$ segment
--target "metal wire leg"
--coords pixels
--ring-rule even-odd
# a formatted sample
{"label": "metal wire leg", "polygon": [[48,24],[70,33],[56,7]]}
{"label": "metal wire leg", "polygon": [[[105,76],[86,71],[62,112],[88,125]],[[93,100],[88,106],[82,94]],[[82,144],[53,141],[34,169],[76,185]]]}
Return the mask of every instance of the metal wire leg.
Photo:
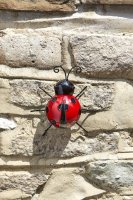
{"label": "metal wire leg", "polygon": [[77,122],[75,123],[81,128],[82,128],[83,131],[87,133],[89,132],[84,128],[81,126],[83,125],[81,125]]}
{"label": "metal wire leg", "polygon": [[43,136],[45,136],[48,130],[51,128],[52,124],[51,123],[47,129],[46,129],[42,135]]}
{"label": "metal wire leg", "polygon": [[39,86],[40,89],[44,92],[50,97],[52,98],[52,96],[45,90]]}
{"label": "metal wire leg", "polygon": [[47,111],[44,109],[33,109],[35,110],[31,110],[30,112],[34,112],[41,111]]}
{"label": "metal wire leg", "polygon": [[87,87],[86,85],[80,92],[80,93],[76,95],[76,98],[80,98],[83,94],[83,91],[88,88]]}

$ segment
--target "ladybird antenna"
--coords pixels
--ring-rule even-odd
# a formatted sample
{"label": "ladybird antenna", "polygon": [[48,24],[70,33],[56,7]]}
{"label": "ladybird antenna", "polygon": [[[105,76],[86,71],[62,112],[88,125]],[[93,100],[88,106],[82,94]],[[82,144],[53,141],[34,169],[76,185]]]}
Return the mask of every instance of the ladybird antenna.
{"label": "ladybird antenna", "polygon": [[75,66],[71,68],[68,73],[66,77],[67,81],[68,79],[70,74],[75,68],[75,72],[78,74],[79,72],[80,74],[82,70],[81,67],[77,67]]}
{"label": "ladybird antenna", "polygon": [[61,67],[62,71],[63,70],[65,77],[66,80],[67,78],[67,77],[65,69],[61,66],[55,66],[57,67],[53,67],[55,68],[53,69],[55,73],[59,73]]}

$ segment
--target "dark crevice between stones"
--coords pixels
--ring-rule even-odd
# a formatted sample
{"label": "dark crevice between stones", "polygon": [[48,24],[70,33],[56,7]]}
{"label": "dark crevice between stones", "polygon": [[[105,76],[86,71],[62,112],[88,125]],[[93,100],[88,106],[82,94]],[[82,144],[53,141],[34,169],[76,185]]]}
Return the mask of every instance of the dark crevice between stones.
{"label": "dark crevice between stones", "polygon": [[[77,66],[76,66],[74,57],[73,52],[72,45],[71,47],[70,40],[70,36],[69,38],[68,51],[70,58],[71,66],[74,67],[79,67]],[[79,75],[81,79],[82,78],[85,76],[82,74],[82,70],[80,74],[76,74],[73,70],[73,74],[75,74],[75,76],[79,77]],[[81,67],[81,69],[82,69],[82,68]]]}
{"label": "dark crevice between stones", "polygon": [[105,195],[106,191],[104,194],[100,194],[95,195],[88,197],[86,197],[80,200],[92,200],[93,199],[98,200],[98,198],[102,198],[103,196],[104,195]]}
{"label": "dark crevice between stones", "polygon": [[45,186],[46,182],[44,183],[43,184],[38,186],[36,190],[35,194],[40,194],[43,190]]}

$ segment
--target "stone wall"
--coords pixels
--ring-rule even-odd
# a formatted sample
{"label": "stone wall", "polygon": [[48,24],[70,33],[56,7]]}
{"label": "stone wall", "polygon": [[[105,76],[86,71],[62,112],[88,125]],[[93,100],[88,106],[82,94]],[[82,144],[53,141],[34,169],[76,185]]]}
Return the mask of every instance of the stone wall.
{"label": "stone wall", "polygon": [[[0,0],[0,117],[0,200],[133,200],[133,0],[34,0]],[[82,74],[71,73],[70,78],[75,84],[75,95],[86,85],[87,89],[81,99],[82,107],[87,108],[90,112],[82,114],[79,122],[88,132],[84,132],[82,129],[75,125],[70,129],[57,129],[53,127],[44,137],[42,135],[48,124],[46,117],[43,112],[30,113],[31,109],[45,108],[49,97],[38,88],[39,85],[53,95],[55,91],[53,87],[56,82],[64,78],[63,71],[56,75],[53,71],[54,66],[63,66],[67,72],[74,66],[82,68]]]}

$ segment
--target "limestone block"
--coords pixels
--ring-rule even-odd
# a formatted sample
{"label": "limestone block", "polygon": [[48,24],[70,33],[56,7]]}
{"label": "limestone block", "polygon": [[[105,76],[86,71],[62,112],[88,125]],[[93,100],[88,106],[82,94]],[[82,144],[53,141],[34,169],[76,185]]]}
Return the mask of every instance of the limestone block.
{"label": "limestone block", "polygon": [[21,106],[29,108],[32,107],[38,107],[40,106],[45,108],[46,104],[50,98],[49,97],[44,91],[39,88],[39,86],[43,89],[44,89],[49,92],[52,97],[55,93],[54,92],[54,86],[55,82],[50,81],[46,82],[33,80],[12,80],[14,81],[10,81],[10,87],[11,85],[10,92],[10,96],[9,101],[14,104],[21,107]]}
{"label": "limestone block", "polygon": [[[87,88],[84,92],[84,96],[83,94],[81,98],[80,99],[80,103],[81,101],[82,108],[84,108],[92,110],[107,110],[112,107],[115,91],[115,87],[113,83],[103,82],[98,82],[92,81],[94,82],[88,83],[86,84]],[[80,84],[76,84],[75,87],[76,89],[75,94],[79,93],[85,86],[86,85]]]}
{"label": "limestone block", "polygon": [[96,161],[98,162],[93,162],[89,164],[86,168],[86,177],[89,181],[94,183],[95,184],[100,186],[100,188],[103,188],[110,191],[117,191],[121,189],[119,188],[126,187],[132,187],[133,185],[133,162],[131,161],[126,162],[122,161],[121,162],[107,161]]}
{"label": "limestone block", "polygon": [[94,187],[79,173],[77,169],[69,168],[70,169],[66,169],[60,168],[62,169],[54,170],[53,169],[52,174],[46,184],[43,191],[39,196],[38,200],[42,200],[46,199],[51,200],[71,200],[69,199],[79,200],[84,199],[88,197],[91,197],[105,193],[105,191]]}
{"label": "limestone block", "polygon": [[133,1],[131,0],[81,0],[82,3],[87,4],[133,4]]}
{"label": "limestone block", "polygon": [[101,197],[91,198],[90,200],[96,200],[96,199],[97,198],[97,200],[131,200],[133,199],[133,196],[124,196],[122,195],[121,197],[121,194],[118,194],[114,192],[110,193],[112,192],[108,192],[107,194],[103,194]]}
{"label": "limestone block", "polygon": [[15,190],[12,189],[8,190],[10,189],[6,190],[2,192],[0,192],[0,199],[3,200],[19,200],[24,199],[28,200],[30,195],[25,194],[25,193],[18,189],[13,189]]}
{"label": "limestone block", "polygon": [[[34,108],[45,108],[46,105],[49,99],[49,95],[48,97],[40,88],[39,90],[39,83],[41,87],[47,91],[52,95],[54,95],[54,85],[57,83],[53,81],[25,80],[19,79],[10,80],[6,79],[0,79],[0,92],[1,96],[0,101],[1,106],[0,109],[0,113],[11,114],[28,115],[35,114],[40,115],[39,112],[35,113],[31,113],[30,110]],[[114,96],[115,92],[115,88],[113,83],[92,81],[92,82],[86,84],[87,88],[84,94],[80,100],[82,107],[93,110],[106,110],[110,109],[113,103]],[[81,90],[84,86],[83,84],[75,84],[75,94],[73,95],[77,95]]]}
{"label": "limestone block", "polygon": [[[32,80],[12,80],[14,81],[10,81],[11,90],[10,94],[10,98],[9,101],[14,104],[18,106],[31,107],[37,107],[41,105],[41,104],[46,105],[46,103],[49,98],[40,88],[39,90],[39,84],[40,84],[42,88],[49,92],[52,96],[55,94],[54,90],[54,86],[56,83],[51,81],[47,82]],[[82,107],[84,107],[96,110],[103,110],[110,108],[113,102],[114,94],[114,84],[112,83],[107,83],[94,82],[86,84],[87,88],[84,93],[84,94],[80,100],[81,102]],[[75,84],[75,95],[79,93],[84,87],[84,85],[82,84]]]}
{"label": "limestone block", "polygon": [[[34,194],[37,188],[41,185],[45,184],[45,183],[47,180],[48,175],[47,177],[43,172],[39,172],[31,173],[24,171],[15,172],[1,171],[0,174],[0,192],[7,191],[7,195],[8,193],[7,189],[8,190],[19,190],[19,195],[23,194],[21,193],[28,194],[30,196]],[[16,192],[14,192],[14,195],[16,195]],[[0,193],[1,194],[3,193]]]}
{"label": "limestone block", "polygon": [[19,114],[23,114],[26,112],[21,108],[17,107],[9,102],[10,94],[10,89],[9,80],[7,79],[0,79],[0,106],[1,104],[0,108],[0,112],[1,114],[5,114],[5,113],[7,114],[12,113],[16,112],[14,113],[21,115]]}
{"label": "limestone block", "polygon": [[123,131],[121,133],[120,131],[120,136],[119,140],[118,147],[119,152],[131,152],[129,153],[133,152],[133,145],[132,136],[132,132],[130,133]]}
{"label": "limestone block", "polygon": [[0,150],[0,154],[3,155],[26,155],[28,156],[33,154],[33,142],[35,131],[36,130],[32,128],[32,120],[25,119],[25,121],[20,125],[16,128],[10,132],[11,131],[5,131],[1,133],[0,138],[1,138],[0,141],[1,144],[0,145],[1,146]]}
{"label": "limestone block", "polygon": [[1,37],[0,38],[0,64],[4,64],[9,66],[18,68],[19,67],[31,67],[43,69],[49,69],[54,67],[55,66],[60,66],[61,64],[61,34],[59,33],[53,33],[43,30],[31,30],[33,29],[17,30],[9,29],[4,31],[5,34]]}
{"label": "limestone block", "polygon": [[20,10],[37,11],[58,11],[67,12],[74,11],[74,6],[73,1],[70,0],[66,2],[65,0],[35,0],[37,1],[30,0],[24,1],[26,0],[20,0],[22,1],[16,0],[9,0],[11,1],[5,0],[0,0],[0,9]]}
{"label": "limestone block", "polygon": [[113,152],[117,150],[118,146],[118,141],[119,135],[114,133],[110,134],[110,135],[102,133],[100,134],[95,138],[88,138],[79,133],[74,133],[76,132],[70,133],[73,131],[68,130],[64,131],[60,130],[51,130],[44,139],[35,135],[34,142],[34,154],[37,155],[44,155],[44,157],[49,158],[68,158],[81,156],[86,155],[90,155],[94,153],[99,152],[111,151]]}
{"label": "limestone block", "polygon": [[72,52],[75,66],[80,67],[81,67],[84,74],[89,77],[106,78],[127,78],[132,79],[133,77],[133,56],[132,58],[133,52],[133,37],[131,36],[109,35],[105,35],[101,34],[97,35],[91,35],[87,34],[89,35],[80,35],[72,36],[70,39],[71,50]]}
{"label": "limestone block", "polygon": [[133,96],[133,91],[132,82],[128,82],[124,81],[122,82],[117,81],[115,85],[115,96],[110,110],[108,111],[99,112],[95,114],[91,115],[87,117],[86,115],[81,115],[80,122],[81,124],[82,122],[82,126],[87,129],[90,135],[94,135],[90,132],[97,130],[110,130],[125,129],[129,129],[133,127],[133,123],[132,119],[133,114],[132,109],[133,111],[133,104],[132,100]]}
{"label": "limestone block", "polygon": [[5,131],[0,134],[0,155],[19,155],[28,156],[39,155],[37,156],[43,155],[44,158],[70,158],[76,156],[76,157],[86,155],[90,155],[97,152],[113,151],[114,153],[118,148],[119,134],[117,133],[108,134],[102,133],[94,138],[88,138],[87,136],[83,136],[83,133],[77,132],[77,127],[75,130],[65,129],[67,130],[53,128],[48,132],[46,136],[42,136],[47,126],[46,123],[41,123],[40,121],[37,125],[37,128],[33,128],[32,120],[26,118],[25,121],[12,131]]}
{"label": "limestone block", "polygon": [[[133,127],[132,117],[133,103],[131,99],[133,98],[133,91],[132,82],[122,81],[118,81],[114,84],[108,84],[105,80],[104,84],[99,82],[96,83],[92,81],[92,82],[86,84],[87,86],[87,90],[84,95],[80,100],[84,107],[89,108],[87,109],[102,111],[100,112],[91,114],[82,114],[80,118],[80,123],[82,123],[83,127],[87,129],[88,132],[92,132],[96,130],[107,130],[128,129]],[[38,91],[38,83],[52,95],[54,94],[53,86],[56,82],[49,82],[25,80],[20,80],[16,80],[8,81],[8,86],[3,86],[0,89],[1,96],[0,101],[1,106],[0,109],[0,113],[12,114],[27,115],[35,114],[39,116],[42,114],[38,113],[31,113],[30,110],[35,107],[39,107],[40,104],[42,108],[44,108],[49,98],[45,94],[44,92],[39,90],[40,97]],[[77,84],[75,94],[77,94],[84,85]],[[7,80],[3,79],[1,81],[3,85],[7,84]],[[44,113],[43,115],[44,120],[46,119]]]}

